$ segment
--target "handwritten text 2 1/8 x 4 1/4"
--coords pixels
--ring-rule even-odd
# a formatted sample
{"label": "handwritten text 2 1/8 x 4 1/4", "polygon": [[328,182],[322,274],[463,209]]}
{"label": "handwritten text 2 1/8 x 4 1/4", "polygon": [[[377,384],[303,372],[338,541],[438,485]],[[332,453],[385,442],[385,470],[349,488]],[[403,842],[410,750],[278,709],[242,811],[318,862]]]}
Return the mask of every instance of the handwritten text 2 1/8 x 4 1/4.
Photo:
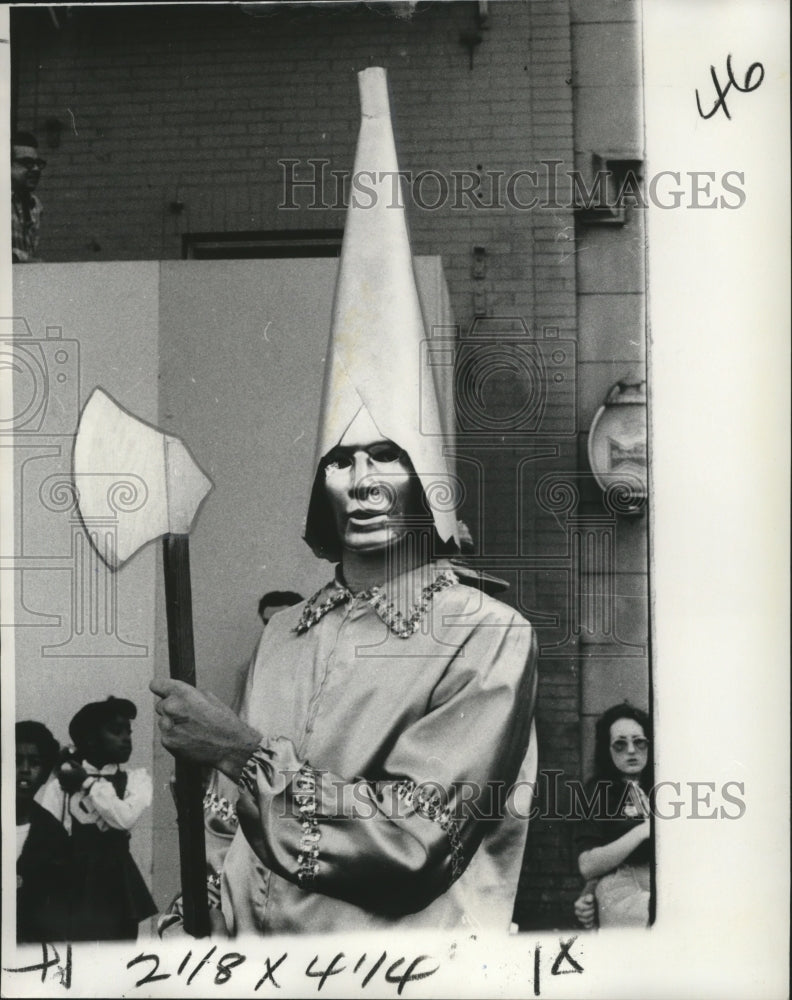
{"label": "handwritten text 2 1/8 x 4 1/4", "polygon": [[[407,986],[428,979],[440,970],[440,963],[429,955],[395,957],[387,952],[358,954],[354,959],[339,950],[331,959],[315,954],[307,963],[303,957],[289,959],[289,953],[284,951],[278,955],[251,956],[239,951],[221,951],[214,945],[206,949],[187,950],[177,965],[153,950],[142,951],[125,963],[124,968],[137,979],[126,984],[118,995],[123,996],[140,989],[143,996],[151,994],[145,988],[150,984],[175,979],[183,985],[200,991],[213,985],[221,987],[233,980],[235,994],[262,995],[295,987],[295,975],[312,991],[320,992],[329,979],[348,988],[350,995],[358,989],[362,991],[373,982],[391,989],[396,996],[402,996]],[[536,943],[524,953],[522,963],[534,997],[542,996],[546,974],[552,977],[583,972],[579,951],[573,956],[572,947],[579,937],[574,936],[550,948]],[[4,968],[4,972],[40,975],[40,982],[66,990],[80,989],[74,981],[75,956],[71,945],[42,944],[42,961],[14,968]],[[458,947],[454,943],[450,955],[452,960]]]}
{"label": "handwritten text 2 1/8 x 4 1/4", "polygon": [[[420,955],[410,960],[403,956],[388,960],[387,951],[371,961],[364,952],[354,963],[350,963],[343,952],[338,952],[329,962],[316,955],[309,961],[303,972],[304,976],[315,983],[317,992],[321,990],[328,978],[344,974],[360,974],[359,986],[364,988],[381,972],[384,982],[395,986],[396,995],[401,996],[407,984],[428,978],[438,971],[439,966],[429,955]],[[248,962],[248,956],[240,952],[230,951],[217,956],[217,946],[213,946],[202,956],[189,950],[174,973],[189,986],[204,971],[204,986],[207,982],[206,975],[213,975],[214,985],[222,985],[229,982],[235,969]],[[257,979],[249,985],[254,993],[268,985],[280,990],[282,984],[279,979],[286,970],[289,952],[283,952],[275,959],[267,955],[263,960],[251,959],[249,964],[257,969]],[[134,983],[134,987],[141,987],[147,984],[171,978],[172,973],[166,971],[160,972],[160,956],[154,952],[142,952],[127,963],[127,970],[149,963],[148,971]],[[236,980],[239,988],[241,976],[237,975]]]}

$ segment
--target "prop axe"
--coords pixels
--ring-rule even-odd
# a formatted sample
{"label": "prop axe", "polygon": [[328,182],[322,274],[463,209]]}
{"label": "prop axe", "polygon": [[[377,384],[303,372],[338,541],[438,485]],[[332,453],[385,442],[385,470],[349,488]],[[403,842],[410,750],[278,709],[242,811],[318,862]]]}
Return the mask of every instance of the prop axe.
{"label": "prop axe", "polygon": [[[200,505],[213,485],[198,467],[183,442],[164,433],[128,413],[100,388],[95,388],[82,412],[73,452],[73,474],[79,513],[91,543],[110,570],[117,570],[148,542],[163,536],[164,567],[170,668],[171,677],[195,686],[195,669],[188,541],[190,528]],[[176,798],[185,931],[196,937],[208,936],[210,930],[206,884],[206,861],[202,803],[202,777],[200,767],[176,758]],[[113,505],[114,520],[108,525],[108,498],[113,491],[127,494],[128,502]]]}

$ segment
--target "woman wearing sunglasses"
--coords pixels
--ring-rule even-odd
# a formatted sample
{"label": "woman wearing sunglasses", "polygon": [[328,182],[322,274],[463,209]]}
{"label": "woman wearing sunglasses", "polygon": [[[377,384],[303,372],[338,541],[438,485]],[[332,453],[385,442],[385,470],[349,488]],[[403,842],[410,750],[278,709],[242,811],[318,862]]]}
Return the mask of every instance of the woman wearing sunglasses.
{"label": "woman wearing sunglasses", "polygon": [[647,926],[649,921],[650,868],[653,863],[652,828],[648,794],[652,775],[651,752],[651,723],[648,714],[626,703],[607,709],[596,723],[594,775],[588,787],[588,802],[593,804],[590,813],[581,823],[576,839],[580,874],[590,882],[596,880],[595,894],[599,926]]}

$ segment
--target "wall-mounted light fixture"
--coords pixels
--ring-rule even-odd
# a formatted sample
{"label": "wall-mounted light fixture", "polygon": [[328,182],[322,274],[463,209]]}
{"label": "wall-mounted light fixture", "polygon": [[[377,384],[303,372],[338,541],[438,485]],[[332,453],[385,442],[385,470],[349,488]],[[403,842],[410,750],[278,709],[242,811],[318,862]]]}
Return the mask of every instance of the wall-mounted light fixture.
{"label": "wall-mounted light fixture", "polygon": [[631,515],[643,513],[648,495],[646,381],[635,383],[619,382],[610,389],[604,403],[595,414],[588,434],[588,455],[592,471],[599,486],[603,490],[608,507],[618,513]]}

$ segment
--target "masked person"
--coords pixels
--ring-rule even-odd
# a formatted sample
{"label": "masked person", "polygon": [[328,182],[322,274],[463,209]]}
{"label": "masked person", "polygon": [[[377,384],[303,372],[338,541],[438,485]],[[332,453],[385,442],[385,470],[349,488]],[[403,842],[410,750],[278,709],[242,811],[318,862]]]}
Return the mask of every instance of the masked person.
{"label": "masked person", "polygon": [[394,206],[390,182],[397,171],[384,70],[372,68],[359,75],[363,115],[354,170],[387,178],[373,205],[349,207],[334,306],[314,478],[304,536],[318,556],[338,563],[334,578],[308,601],[276,615],[262,634],[239,718],[217,700],[175,681],[153,681],[163,743],[172,753],[217,767],[238,784],[238,830],[224,861],[215,927],[228,933],[308,933],[400,927],[509,927],[527,832],[528,789],[536,773],[535,740],[531,736],[536,687],[536,642],[529,623],[505,604],[460,582],[447,556],[459,553],[453,479],[447,468],[431,370],[420,371],[424,332],[403,208]]}

